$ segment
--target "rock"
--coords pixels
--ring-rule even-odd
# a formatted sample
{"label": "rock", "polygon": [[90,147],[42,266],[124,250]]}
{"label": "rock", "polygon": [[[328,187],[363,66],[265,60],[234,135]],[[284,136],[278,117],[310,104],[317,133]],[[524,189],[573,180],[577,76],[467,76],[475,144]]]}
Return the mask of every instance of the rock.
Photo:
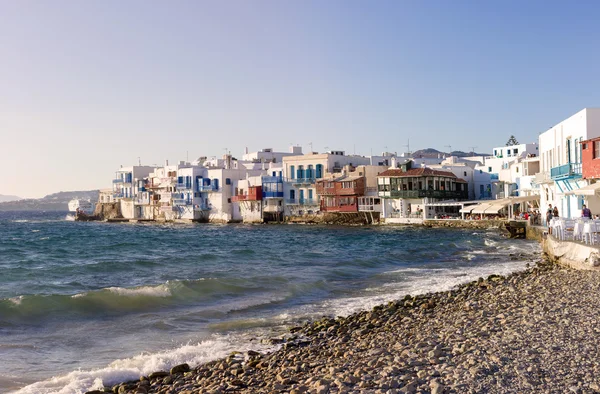
{"label": "rock", "polygon": [[182,364],[180,364],[175,366],[171,368],[170,373],[171,374],[177,374],[186,372],[190,371],[190,366],[186,363]]}
{"label": "rock", "polygon": [[156,371],[158,372],[154,372],[148,375],[148,379],[151,380],[153,380],[159,378],[163,378],[170,375],[168,374],[170,373],[163,371]]}

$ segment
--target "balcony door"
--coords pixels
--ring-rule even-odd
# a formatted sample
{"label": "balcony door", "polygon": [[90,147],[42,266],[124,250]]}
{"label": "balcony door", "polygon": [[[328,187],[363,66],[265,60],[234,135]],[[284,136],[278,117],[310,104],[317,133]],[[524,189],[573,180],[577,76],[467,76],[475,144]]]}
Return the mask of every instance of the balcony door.
{"label": "balcony door", "polygon": [[304,190],[299,190],[299,200],[301,204],[304,200]]}

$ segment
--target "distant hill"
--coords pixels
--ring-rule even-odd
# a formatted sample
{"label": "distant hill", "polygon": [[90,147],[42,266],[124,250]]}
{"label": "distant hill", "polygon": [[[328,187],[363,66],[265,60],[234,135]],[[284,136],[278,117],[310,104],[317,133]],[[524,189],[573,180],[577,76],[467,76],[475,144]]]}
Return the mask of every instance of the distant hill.
{"label": "distant hill", "polygon": [[17,196],[11,195],[0,195],[0,203],[4,202],[8,202],[12,201],[21,200],[22,198]]}
{"label": "distant hill", "polygon": [[478,153],[458,151],[453,151],[448,153],[439,151],[435,149],[431,148],[424,149],[418,150],[412,153],[413,157],[417,158],[421,157],[426,158],[436,158],[440,156],[438,155],[445,156],[467,157],[474,156],[490,156],[489,154],[483,153]]}
{"label": "distant hill", "polygon": [[89,199],[94,202],[98,201],[99,190],[89,190],[87,191],[78,191],[60,192],[48,195],[39,199],[22,199],[15,201],[0,202],[0,211],[68,211],[68,202],[74,198]]}

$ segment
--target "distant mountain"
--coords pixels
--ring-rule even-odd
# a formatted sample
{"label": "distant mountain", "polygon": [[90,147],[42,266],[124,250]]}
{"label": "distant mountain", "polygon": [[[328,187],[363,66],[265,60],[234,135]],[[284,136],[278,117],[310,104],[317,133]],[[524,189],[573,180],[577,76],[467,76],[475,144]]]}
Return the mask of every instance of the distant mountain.
{"label": "distant mountain", "polygon": [[39,199],[21,199],[17,201],[0,202],[0,211],[68,211],[68,202],[74,198],[89,199],[94,202],[98,201],[99,190],[89,190],[87,191],[78,191],[60,192],[48,195]]}
{"label": "distant mountain", "polygon": [[22,198],[17,196],[11,195],[0,195],[0,203],[4,202],[8,202],[12,201],[21,200]]}
{"label": "distant mountain", "polygon": [[441,154],[442,158],[444,156],[450,157],[449,156],[463,157],[478,156],[489,156],[489,154],[483,153],[478,153],[458,151],[453,151],[449,153],[439,151],[435,149],[431,148],[424,149],[418,150],[412,153],[413,157],[417,158],[421,157],[426,158],[438,158]]}

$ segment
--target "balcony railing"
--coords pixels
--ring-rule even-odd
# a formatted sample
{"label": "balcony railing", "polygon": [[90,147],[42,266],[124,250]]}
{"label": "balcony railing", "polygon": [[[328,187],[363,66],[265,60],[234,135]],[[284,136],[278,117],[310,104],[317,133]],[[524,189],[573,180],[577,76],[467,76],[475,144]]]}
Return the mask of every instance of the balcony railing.
{"label": "balcony railing", "polygon": [[358,210],[362,212],[381,212],[382,209],[380,204],[376,204],[378,205],[360,205],[358,206]]}
{"label": "balcony railing", "polygon": [[286,202],[287,205],[305,205],[303,206],[310,205],[319,205],[319,201],[315,199],[287,199]]}
{"label": "balcony railing", "polygon": [[112,183],[113,182],[115,184],[120,183],[124,183],[124,180],[121,178],[116,178],[118,179],[113,179]]}
{"label": "balcony railing", "polygon": [[552,168],[550,172],[550,176],[553,180],[565,178],[577,177],[581,177],[582,173],[582,168],[581,163],[571,163]]}
{"label": "balcony railing", "polygon": [[187,205],[191,205],[191,200],[178,198],[172,200],[174,206],[175,205],[180,206]]}
{"label": "balcony railing", "polygon": [[394,191],[386,192],[380,191],[380,196],[384,197],[399,198],[409,199],[426,198],[449,199],[468,199],[468,191],[457,191],[435,190],[404,190],[402,191]]}
{"label": "balcony railing", "polygon": [[198,186],[198,190],[199,192],[203,192],[218,191],[218,189],[216,185],[205,185],[199,184]]}
{"label": "balcony railing", "polygon": [[236,195],[231,197],[231,201],[233,202],[246,201],[259,201],[260,199],[257,195],[253,194],[249,194],[251,195]]}
{"label": "balcony railing", "polygon": [[177,189],[180,190],[187,190],[191,189],[191,184],[189,183],[177,183],[176,186]]}
{"label": "balcony railing", "polygon": [[286,182],[294,184],[314,184],[316,180],[315,178],[296,178],[292,179],[287,177]]}
{"label": "balcony railing", "polygon": [[280,192],[275,192],[271,191],[265,192],[263,190],[263,198],[282,198],[284,197],[284,193],[282,191]]}
{"label": "balcony railing", "polygon": [[499,180],[499,174],[497,173],[491,173],[490,175],[490,179],[493,180]]}
{"label": "balcony railing", "polygon": [[194,206],[194,209],[198,211],[209,211],[212,209],[206,204],[199,204]]}
{"label": "balcony railing", "polygon": [[282,177],[278,176],[263,176],[262,179],[262,183],[283,183],[283,181]]}

